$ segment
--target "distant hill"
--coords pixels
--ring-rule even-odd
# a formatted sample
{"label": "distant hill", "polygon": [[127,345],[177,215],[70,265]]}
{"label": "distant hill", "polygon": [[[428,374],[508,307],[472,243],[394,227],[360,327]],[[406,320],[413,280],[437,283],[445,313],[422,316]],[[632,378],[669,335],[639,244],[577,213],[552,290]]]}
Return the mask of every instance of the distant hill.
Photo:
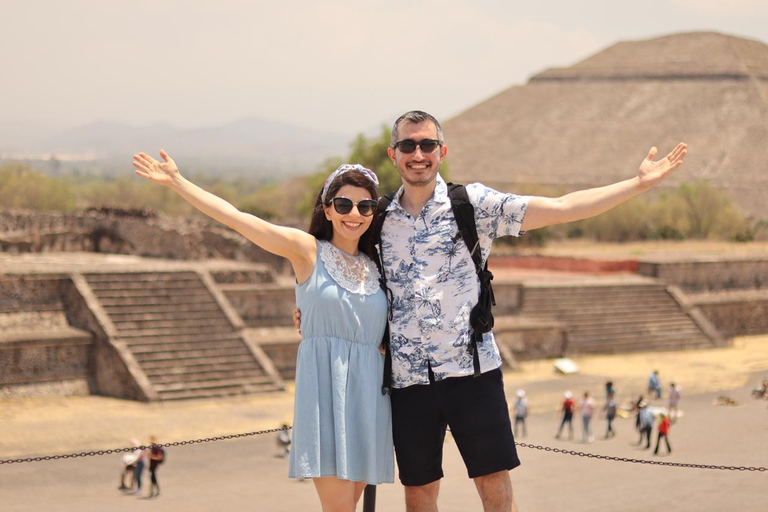
{"label": "distant hill", "polygon": [[[106,173],[130,165],[131,155],[140,151],[156,154],[161,147],[189,169],[210,174],[230,173],[254,175],[279,173],[286,176],[306,173],[314,170],[326,157],[346,155],[352,136],[343,134],[322,132],[281,123],[248,118],[223,125],[190,129],[180,129],[165,123],[139,127],[113,122],[100,122],[70,129],[54,134],[41,134],[37,138],[28,125],[18,137],[8,136],[0,139],[0,160],[19,159],[33,162],[50,160],[54,154],[58,162],[55,168],[60,172],[75,168],[92,172]],[[13,127],[3,126],[0,133],[13,134]]]}

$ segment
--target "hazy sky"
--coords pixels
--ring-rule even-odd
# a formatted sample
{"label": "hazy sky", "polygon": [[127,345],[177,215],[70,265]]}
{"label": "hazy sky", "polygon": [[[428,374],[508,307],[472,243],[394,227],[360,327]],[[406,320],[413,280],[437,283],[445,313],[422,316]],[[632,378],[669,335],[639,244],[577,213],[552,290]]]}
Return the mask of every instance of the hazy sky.
{"label": "hazy sky", "polygon": [[162,122],[181,127],[221,124],[249,116],[351,134],[393,121],[398,114],[418,107],[444,120],[515,84],[523,84],[533,74],[550,67],[568,66],[620,40],[642,39],[679,32],[709,30],[768,41],[768,3],[764,0],[580,0],[532,0],[524,3],[513,0],[269,0],[207,0],[203,1],[135,0],[0,0],[0,124],[16,123],[53,125],[61,128],[108,120],[139,126]]}

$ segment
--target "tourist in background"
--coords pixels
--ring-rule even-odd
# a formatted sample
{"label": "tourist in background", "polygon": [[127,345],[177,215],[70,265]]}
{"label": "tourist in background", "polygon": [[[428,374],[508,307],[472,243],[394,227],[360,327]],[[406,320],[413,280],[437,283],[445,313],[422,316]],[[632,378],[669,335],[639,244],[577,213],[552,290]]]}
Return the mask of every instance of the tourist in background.
{"label": "tourist in background", "polygon": [[613,392],[609,392],[603,410],[604,410],[607,423],[607,428],[605,436],[606,439],[611,438],[615,436],[615,432],[613,428],[613,422],[616,416],[617,406]]}
{"label": "tourist in background", "polygon": [[639,417],[640,423],[640,440],[638,444],[642,445],[643,439],[644,437],[646,440],[645,450],[650,448],[652,431],[655,419],[653,414],[649,408],[647,402],[643,401],[640,405]]}
{"label": "tourist in background", "polygon": [[521,389],[517,390],[514,406],[515,414],[514,435],[518,436],[518,425],[522,424],[522,433],[523,437],[527,437],[526,420],[528,413],[528,401],[525,391]]}
{"label": "tourist in background", "polygon": [[668,410],[669,416],[671,423],[675,422],[678,416],[679,412],[678,408],[679,402],[681,398],[681,387],[672,382],[670,385],[669,398],[669,405]]}
{"label": "tourist in background", "polygon": [[573,427],[572,422],[575,403],[574,402],[572,392],[568,389],[564,394],[564,399],[561,406],[562,418],[556,435],[556,439],[559,439],[563,428],[566,423],[568,424],[569,439],[573,439]]}
{"label": "tourist in background", "polygon": [[582,419],[583,437],[583,443],[592,443],[594,440],[594,436],[591,429],[591,423],[594,412],[594,401],[589,394],[589,392],[585,392],[580,402],[580,407]]}
{"label": "tourist in background", "polygon": [[148,498],[155,498],[160,496],[160,488],[157,473],[160,465],[165,462],[165,449],[157,444],[157,438],[153,435],[149,437],[150,445],[148,455],[149,461],[150,483],[150,490]]}
{"label": "tourist in background", "polygon": [[655,394],[657,399],[661,398],[662,392],[659,374],[658,370],[654,370],[650,375],[648,381],[648,390],[649,396]]}
{"label": "tourist in background", "polygon": [[658,455],[660,442],[663,437],[667,448],[667,452],[671,454],[671,449],[670,444],[668,439],[668,435],[670,428],[671,423],[669,418],[666,414],[660,414],[660,419],[658,427],[658,433],[657,440],[654,452],[655,455]]}

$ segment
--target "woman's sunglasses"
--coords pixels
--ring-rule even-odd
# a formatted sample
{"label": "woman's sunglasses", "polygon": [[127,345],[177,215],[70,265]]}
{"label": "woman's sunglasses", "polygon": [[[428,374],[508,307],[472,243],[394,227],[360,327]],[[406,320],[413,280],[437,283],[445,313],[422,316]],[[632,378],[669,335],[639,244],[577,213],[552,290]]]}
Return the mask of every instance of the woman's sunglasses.
{"label": "woman's sunglasses", "polygon": [[372,199],[364,199],[354,203],[351,199],[344,197],[336,197],[331,200],[337,213],[342,214],[347,214],[351,212],[353,207],[356,206],[360,215],[367,217],[372,215],[376,209],[379,201]]}
{"label": "woman's sunglasses", "polygon": [[439,140],[429,139],[424,139],[418,142],[411,139],[405,139],[395,143],[393,147],[400,150],[403,154],[410,154],[415,152],[417,147],[421,148],[422,153],[427,154],[434,152],[439,147],[442,145]]}

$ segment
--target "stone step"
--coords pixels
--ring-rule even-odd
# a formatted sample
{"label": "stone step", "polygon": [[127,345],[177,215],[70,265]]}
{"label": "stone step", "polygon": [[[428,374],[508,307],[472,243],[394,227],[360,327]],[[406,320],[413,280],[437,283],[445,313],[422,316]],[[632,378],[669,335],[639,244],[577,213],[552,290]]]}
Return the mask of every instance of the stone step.
{"label": "stone step", "polygon": [[167,336],[191,334],[209,334],[230,333],[234,331],[230,324],[224,325],[197,325],[177,326],[170,328],[146,329],[134,329],[124,330],[118,329],[119,336],[129,338],[133,338],[141,336]]}
{"label": "stone step", "polygon": [[632,309],[628,308],[617,309],[603,308],[587,308],[579,310],[561,310],[554,308],[544,308],[537,310],[524,309],[520,312],[527,316],[540,318],[545,317],[561,319],[568,319],[578,322],[582,320],[589,321],[597,320],[598,321],[606,321],[616,318],[636,318],[645,321],[652,321],[658,318],[667,318],[681,315],[682,313],[679,308],[673,309],[670,307],[660,310],[656,309],[648,310],[641,307]]}
{"label": "stone step", "polygon": [[678,339],[700,339],[709,344],[709,339],[700,334],[697,336],[695,332],[691,332],[681,331],[682,332],[666,333],[643,334],[633,333],[618,333],[607,336],[600,336],[596,335],[588,336],[569,336],[569,346],[594,345],[604,344],[609,345],[636,340],[651,343],[661,342],[666,340],[671,341]]}
{"label": "stone step", "polygon": [[101,300],[110,299],[128,299],[141,298],[164,297],[196,297],[200,296],[211,297],[209,291],[203,287],[198,287],[190,289],[182,289],[174,290],[165,287],[156,289],[146,289],[146,288],[131,290],[120,289],[104,290],[96,292],[97,297]]}
{"label": "stone step", "polygon": [[204,349],[229,348],[241,347],[245,345],[241,339],[228,340],[212,342],[208,341],[171,343],[136,345],[131,345],[131,350],[135,355],[142,354],[149,354],[161,352],[192,350]]}
{"label": "stone step", "polygon": [[238,347],[220,347],[210,348],[202,347],[194,349],[180,350],[160,350],[135,354],[136,360],[141,364],[163,361],[175,361],[179,366],[183,366],[186,360],[197,360],[203,358],[228,357],[231,356],[244,356],[253,357],[247,347],[244,344]]}
{"label": "stone step", "polygon": [[143,290],[166,290],[181,291],[195,289],[206,289],[201,279],[196,280],[175,280],[145,281],[119,281],[95,283],[89,281],[89,285],[94,292],[100,295],[108,292],[121,290],[125,292]]}
{"label": "stone step", "polygon": [[184,328],[188,326],[198,327],[224,327],[230,331],[233,329],[228,319],[223,314],[215,318],[207,318],[191,317],[183,319],[165,320],[120,321],[112,321],[116,328],[121,332],[156,330],[162,330],[168,328]]}
{"label": "stone step", "polygon": [[165,369],[177,367],[179,368],[204,367],[214,367],[220,364],[226,365],[228,364],[249,362],[255,364],[255,360],[251,354],[246,355],[216,356],[192,358],[186,358],[182,360],[175,359],[167,360],[146,361],[140,364],[145,371],[165,368]]}
{"label": "stone step", "polygon": [[275,391],[280,389],[271,383],[270,384],[258,385],[253,384],[247,386],[247,389],[242,386],[227,386],[210,389],[201,389],[161,392],[160,396],[163,401],[190,399],[198,399],[217,398],[233,396],[238,396],[249,393]]}
{"label": "stone step", "polygon": [[193,309],[182,310],[175,308],[170,311],[133,312],[121,313],[124,308],[116,309],[109,313],[113,323],[136,321],[163,321],[184,320],[188,318],[204,319],[227,318],[219,308],[208,307],[206,304],[206,308],[197,310]]}
{"label": "stone step", "polygon": [[103,309],[114,319],[120,319],[124,317],[151,315],[160,318],[174,318],[181,317],[188,314],[217,312],[223,314],[217,303],[213,301],[188,304],[130,305],[105,305],[102,303]]}
{"label": "stone step", "polygon": [[272,385],[271,378],[264,376],[243,376],[238,378],[220,379],[214,379],[199,381],[171,382],[165,383],[153,383],[154,388],[160,393],[172,391],[188,391],[200,389],[209,389],[233,386],[264,385]]}
{"label": "stone step", "polygon": [[667,293],[665,286],[660,285],[635,287],[631,286],[610,287],[592,286],[566,287],[558,287],[544,288],[536,286],[524,288],[524,293],[542,297],[566,297],[564,298],[579,296],[603,296],[601,297],[611,296],[622,297],[643,295],[652,296]]}
{"label": "stone step", "polygon": [[176,334],[172,335],[159,335],[151,333],[146,333],[139,335],[129,337],[121,336],[119,339],[124,342],[127,346],[131,347],[135,345],[158,344],[169,343],[207,341],[213,342],[225,340],[240,339],[240,334],[233,331],[231,332],[196,334],[188,334],[180,335]]}
{"label": "stone step", "polygon": [[208,372],[229,372],[243,370],[262,372],[261,368],[253,358],[236,362],[223,362],[201,365],[193,365],[169,367],[170,366],[158,366],[154,368],[146,368],[145,373],[151,379],[161,378],[165,375],[182,377],[187,374],[200,374]]}
{"label": "stone step", "polygon": [[676,338],[654,341],[647,341],[627,340],[619,341],[608,344],[582,344],[570,346],[568,352],[573,355],[638,352],[650,352],[664,350],[684,350],[690,348],[704,348],[712,346],[709,340],[698,338]]}
{"label": "stone step", "polygon": [[585,308],[591,305],[605,304],[617,307],[624,307],[641,305],[650,307],[668,305],[673,299],[667,293],[667,295],[650,298],[644,296],[620,298],[616,297],[584,297],[562,298],[542,298],[530,297],[524,294],[522,302],[523,307],[551,307],[555,306],[561,308]]}
{"label": "stone step", "polygon": [[572,327],[569,331],[570,337],[580,337],[595,336],[604,337],[629,333],[645,334],[662,332],[687,333],[695,333],[701,335],[701,332],[696,324],[690,323],[688,324],[668,325],[646,324],[633,324],[577,327]]}
{"label": "stone step", "polygon": [[156,375],[150,378],[152,384],[164,384],[182,382],[196,382],[210,380],[219,380],[229,378],[236,378],[243,377],[264,379],[265,381],[269,381],[271,377],[265,376],[261,368],[255,367],[230,370],[212,370],[181,373],[165,373]]}
{"label": "stone step", "polygon": [[200,294],[198,295],[162,296],[154,295],[141,298],[140,297],[124,298],[99,298],[102,305],[108,307],[141,306],[151,310],[150,306],[155,306],[164,307],[167,309],[172,309],[179,305],[192,305],[208,303],[215,303],[210,294]]}
{"label": "stone step", "polygon": [[193,272],[159,272],[155,273],[139,272],[131,273],[88,273],[84,274],[86,279],[89,283],[122,282],[127,281],[136,282],[140,281],[151,282],[175,280],[183,280],[200,281],[199,275]]}
{"label": "stone step", "polygon": [[678,313],[676,314],[668,314],[663,316],[653,315],[614,315],[608,316],[604,315],[582,316],[576,317],[568,315],[557,317],[558,321],[565,322],[572,327],[610,326],[613,325],[664,325],[693,324],[693,321],[687,315]]}

